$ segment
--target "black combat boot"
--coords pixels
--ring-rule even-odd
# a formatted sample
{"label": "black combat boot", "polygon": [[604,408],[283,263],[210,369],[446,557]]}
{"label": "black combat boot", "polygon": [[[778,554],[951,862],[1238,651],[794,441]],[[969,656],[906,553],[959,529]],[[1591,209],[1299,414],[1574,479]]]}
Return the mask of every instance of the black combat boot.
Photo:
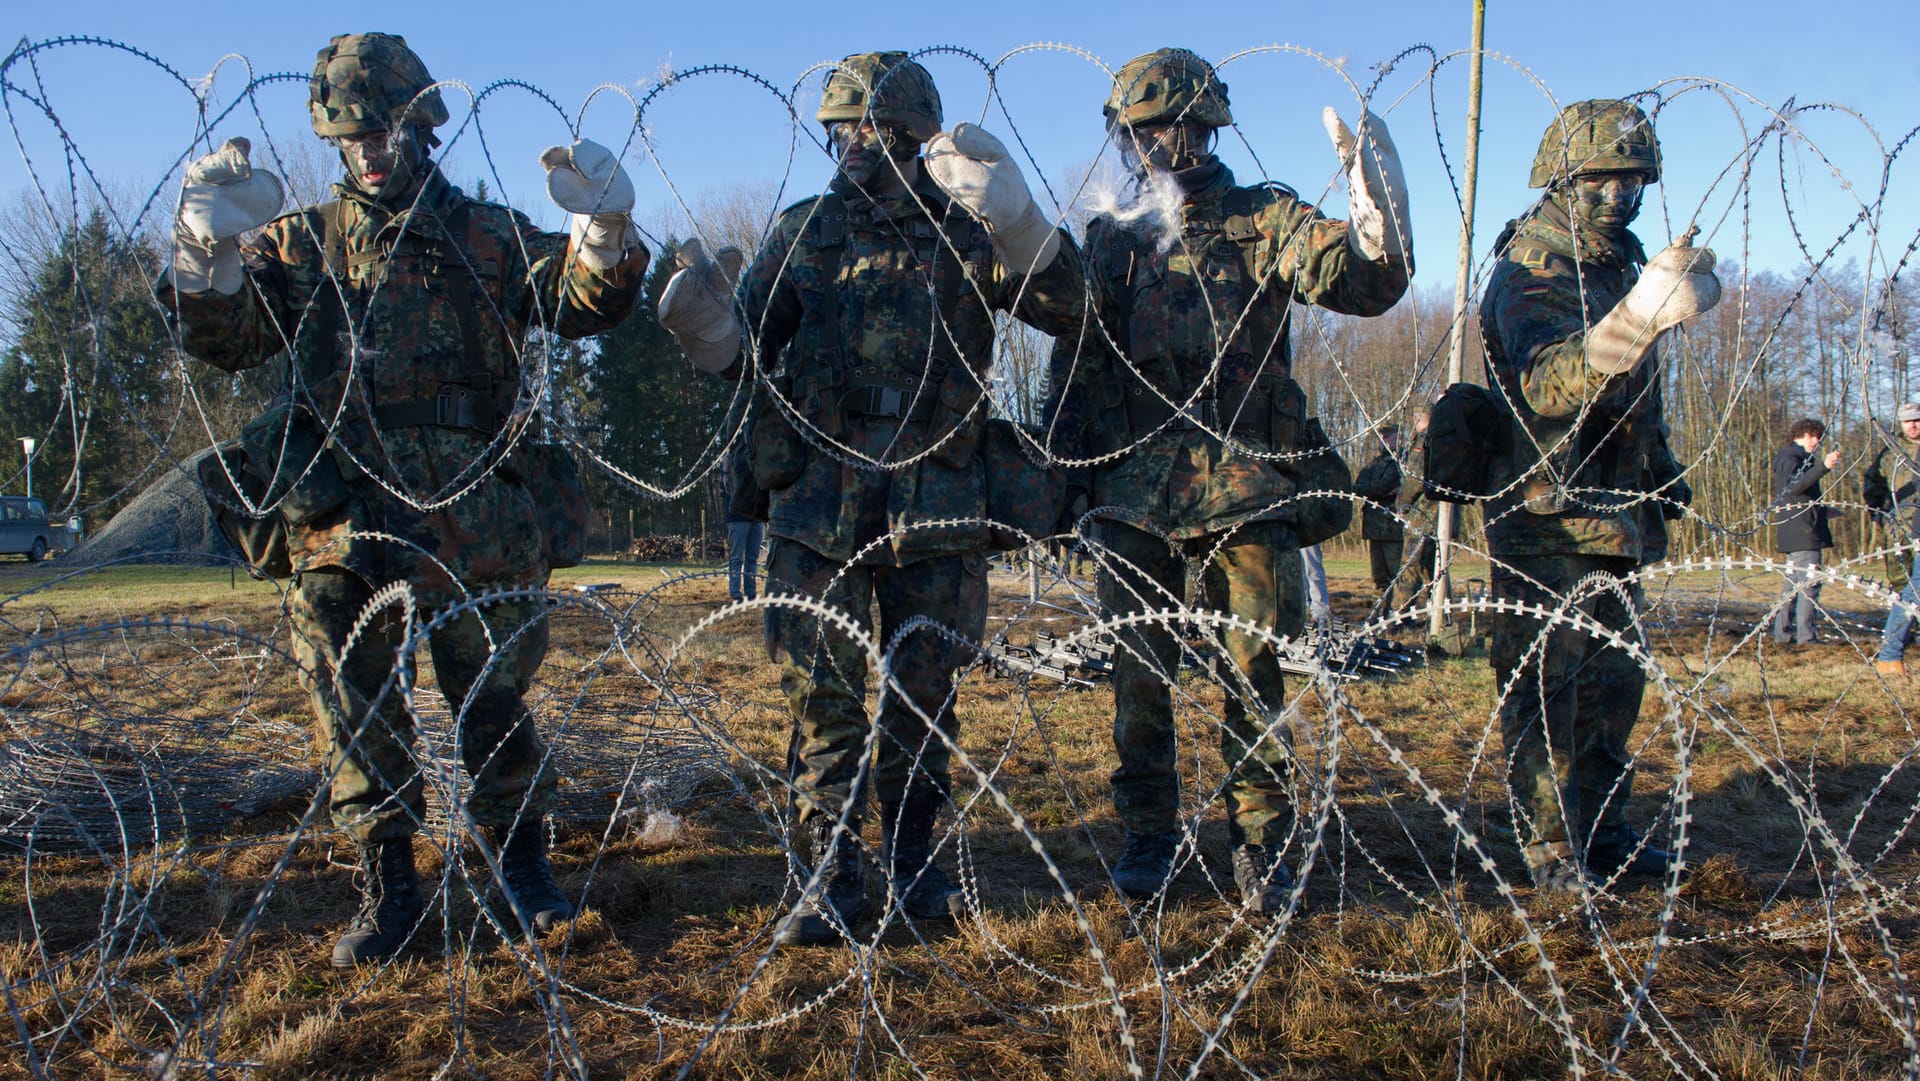
{"label": "black combat boot", "polygon": [[406,944],[423,914],[424,901],[414,863],[411,835],[357,846],[359,868],[356,874],[361,893],[361,903],[347,930],[335,943],[331,964],[342,969],[393,958]]}
{"label": "black combat boot", "polygon": [[1585,863],[1592,873],[1608,877],[1623,873],[1630,876],[1663,877],[1669,874],[1674,862],[1672,853],[1648,843],[1638,831],[1622,823],[1598,834],[1587,847]]}
{"label": "black combat boot", "polygon": [[544,933],[574,916],[576,910],[554,879],[548,855],[545,822],[543,818],[523,818],[513,826],[493,831],[495,838],[500,840],[500,861],[506,899],[522,926]]}
{"label": "black combat boot", "polygon": [[1250,843],[1236,846],[1232,853],[1232,867],[1236,886],[1244,906],[1254,913],[1266,915],[1284,912],[1295,887],[1295,880],[1283,860],[1280,847]]}
{"label": "black combat boot", "polygon": [[884,805],[883,844],[894,901],[913,920],[956,920],[963,914],[964,898],[949,876],[931,857],[932,834],[941,795],[931,789],[910,791],[901,804]]}
{"label": "black combat boot", "polygon": [[1124,894],[1135,899],[1147,899],[1157,894],[1167,885],[1179,839],[1178,832],[1140,833],[1128,831],[1124,851],[1111,867],[1112,884]]}
{"label": "black combat boot", "polygon": [[814,815],[803,826],[813,867],[800,870],[804,879],[811,876],[813,868],[820,868],[819,880],[777,930],[775,940],[780,945],[829,945],[839,940],[841,924],[850,929],[866,916],[868,904],[857,837],[853,834],[858,822],[849,822],[848,831],[835,836],[835,817],[823,813]]}

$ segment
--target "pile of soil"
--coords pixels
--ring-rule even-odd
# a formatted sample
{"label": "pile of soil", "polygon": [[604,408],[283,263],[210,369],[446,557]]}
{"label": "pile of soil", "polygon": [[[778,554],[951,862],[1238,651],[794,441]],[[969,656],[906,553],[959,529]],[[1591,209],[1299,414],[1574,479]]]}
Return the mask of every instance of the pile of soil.
{"label": "pile of soil", "polygon": [[60,558],[62,565],[88,566],[116,562],[187,564],[223,564],[239,558],[215,524],[198,480],[197,465],[203,456],[212,452],[209,447],[167,471],[98,530]]}

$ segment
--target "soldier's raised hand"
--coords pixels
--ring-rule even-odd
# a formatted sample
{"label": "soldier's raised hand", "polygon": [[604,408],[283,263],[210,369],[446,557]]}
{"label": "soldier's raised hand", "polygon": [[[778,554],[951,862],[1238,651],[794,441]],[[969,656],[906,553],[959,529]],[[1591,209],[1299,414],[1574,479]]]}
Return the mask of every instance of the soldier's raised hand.
{"label": "soldier's raised hand", "polygon": [[199,293],[212,289],[228,295],[238,292],[243,280],[237,237],[274,219],[284,202],[284,186],[272,172],[255,169],[249,160],[250,144],[246,138],[229,138],[221,148],[194,161],[186,171],[175,228],[175,242],[172,263],[175,288],[184,293]]}
{"label": "soldier's raised hand", "polygon": [[1635,285],[1587,335],[1588,364],[1603,374],[1616,375],[1631,371],[1647,356],[1660,335],[1687,320],[1711,310],[1720,300],[1722,289],[1714,270],[1716,260],[1712,250],[1691,246],[1698,228],[1691,228],[1648,262]]}
{"label": "soldier's raised hand", "polygon": [[539,160],[546,171],[549,198],[573,215],[571,233],[577,257],[592,269],[603,271],[622,261],[627,251],[639,244],[638,229],[630,222],[636,194],[630,177],[613,152],[591,140],[581,139],[566,147],[552,146],[542,153]]}
{"label": "soldier's raised hand", "polygon": [[1000,140],[976,125],[962,122],[951,131],[936,134],[926,143],[925,160],[929,175],[951,199],[986,226],[995,248],[1007,266],[1019,274],[1037,273],[1050,265],[1058,252],[1059,238],[1053,226],[1035,202],[1019,168]]}
{"label": "soldier's raised hand", "polygon": [[1410,210],[1405,177],[1395,146],[1383,120],[1369,110],[1363,112],[1358,135],[1351,131],[1332,106],[1323,109],[1323,123],[1342,163],[1349,189],[1349,242],[1353,249],[1371,262],[1388,256],[1411,266],[1412,240]]}
{"label": "soldier's raised hand", "polygon": [[738,247],[725,246],[709,257],[697,237],[684,243],[674,257],[681,269],[672,276],[657,305],[659,321],[674,335],[696,370],[721,374],[735,363],[741,347],[740,327],[733,308],[733,294],[744,259]]}

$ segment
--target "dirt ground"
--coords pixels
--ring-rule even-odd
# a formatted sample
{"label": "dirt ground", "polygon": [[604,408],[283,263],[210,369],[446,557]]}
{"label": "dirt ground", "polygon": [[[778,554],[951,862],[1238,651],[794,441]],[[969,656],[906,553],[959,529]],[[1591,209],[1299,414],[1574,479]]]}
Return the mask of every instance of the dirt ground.
{"label": "dirt ground", "polygon": [[[421,869],[443,888],[402,961],[376,970],[336,973],[327,950],[354,907],[350,849],[329,833],[312,783],[230,812],[212,829],[160,797],[128,805],[83,847],[0,848],[0,967],[8,1017],[0,1076],[520,1077],[1107,1077],[1520,1078],[1611,1072],[1633,1077],[1858,1078],[1920,1071],[1912,982],[1920,933],[1916,690],[1882,683],[1869,663],[1878,630],[1874,598],[1832,587],[1826,642],[1782,653],[1758,630],[1779,584],[1766,574],[1701,572],[1649,582],[1648,639],[1659,673],[1640,713],[1631,817],[1687,860],[1681,883],[1621,879],[1580,904],[1536,894],[1516,854],[1493,712],[1497,690],[1483,653],[1435,657],[1403,675],[1335,685],[1294,680],[1297,824],[1287,857],[1304,879],[1297,909],[1278,919],[1250,918],[1233,904],[1220,797],[1219,685],[1189,671],[1177,691],[1187,846],[1174,887],[1152,905],[1123,902],[1105,880],[1121,836],[1108,799],[1112,692],[964,670],[954,794],[966,813],[942,819],[942,857],[966,885],[968,918],[951,925],[869,922],[851,946],[772,949],[771,929],[796,898],[783,819],[788,717],[752,608],[717,619],[725,583],[696,569],[589,564],[555,586],[613,585],[560,608],[534,703],[579,805],[560,830],[555,866],[587,913],[539,942],[504,936],[488,896],[490,871],[470,836],[444,824],[423,837]],[[51,587],[0,606],[9,745],[85,725],[155,749],[191,719],[222,736],[199,748],[200,778],[260,778],[267,762],[315,769],[273,589],[220,574],[172,569]],[[622,784],[588,753],[632,729],[719,760],[725,775],[665,791]],[[1056,582],[1036,598],[1018,573],[998,572],[989,634],[1069,633],[1085,624],[1091,581]],[[1337,616],[1359,621],[1373,600],[1361,562],[1331,561]],[[205,795],[184,768],[148,788]],[[127,789],[96,763],[92,793]]]}

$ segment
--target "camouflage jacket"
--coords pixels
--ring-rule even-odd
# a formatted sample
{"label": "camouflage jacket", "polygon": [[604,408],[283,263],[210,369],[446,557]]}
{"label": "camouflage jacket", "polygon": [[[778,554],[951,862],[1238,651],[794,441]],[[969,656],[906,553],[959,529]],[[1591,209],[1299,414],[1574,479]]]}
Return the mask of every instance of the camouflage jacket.
{"label": "camouflage jacket", "polygon": [[[542,232],[518,211],[469,199],[435,171],[429,174],[417,201],[390,209],[345,184],[333,187],[338,203],[302,209],[271,222],[242,250],[251,280],[237,294],[177,293],[163,280],[160,300],[177,314],[183,348],[200,359],[229,373],[261,365],[293,345],[296,400],[306,402],[334,436],[332,455],[351,492],[339,511],[288,532],[295,570],[342,566],[378,583],[405,579],[432,599],[446,597],[453,586],[435,560],[464,585],[544,582],[539,511],[511,456],[503,469],[483,469],[499,452],[493,434],[517,407],[525,413],[518,351],[534,326],[570,339],[606,331],[626,317],[643,282],[649,254],[641,247],[603,275],[572,259],[567,235]],[[468,396],[473,427],[440,424],[442,394]],[[323,250],[330,207],[335,207],[337,268]],[[392,533],[421,551],[354,533]]]}
{"label": "camouflage jacket", "polygon": [[[977,449],[988,409],[983,394],[994,352],[996,312],[1004,311],[1049,334],[1078,325],[1085,307],[1081,251],[1064,234],[1056,260],[1036,275],[1020,276],[999,260],[984,228],[946,198],[923,172],[910,193],[877,201],[855,191],[810,198],[786,209],[739,283],[736,300],[743,320],[747,375],[759,371],[804,420],[803,462],[794,481],[771,492],[767,531],[836,560],[901,566],[928,557],[986,550],[989,533],[983,524],[927,526],[930,521],[985,516],[984,464]],[[776,412],[754,423],[786,424]]]}
{"label": "camouflage jacket", "polygon": [[1863,502],[1882,519],[1912,538],[1920,538],[1920,443],[1907,441],[1896,432],[1886,437],[1863,478]]}
{"label": "camouflage jacket", "polygon": [[1510,451],[1494,463],[1502,493],[1486,505],[1488,543],[1496,556],[1580,554],[1642,559],[1646,517],[1658,507],[1644,496],[1657,481],[1680,474],[1665,441],[1658,350],[1628,374],[1603,376],[1586,363],[1586,333],[1631,290],[1646,255],[1630,231],[1618,243],[1582,235],[1578,250],[1566,213],[1545,197],[1526,216],[1509,223],[1495,243],[1497,259],[1479,308],[1489,374],[1511,415]]}
{"label": "camouflage jacket", "polygon": [[1177,540],[1205,535],[1251,520],[1293,520],[1295,483],[1272,454],[1290,452],[1305,417],[1306,399],[1290,376],[1289,306],[1295,300],[1358,316],[1383,314],[1406,292],[1409,269],[1395,261],[1367,262],[1349,248],[1347,223],[1327,218],[1280,184],[1238,188],[1224,165],[1213,179],[1186,194],[1178,236],[1157,238],[1145,223],[1126,224],[1103,214],[1087,225],[1089,290],[1096,300],[1085,323],[1056,338],[1045,427],[1056,454],[1077,459],[1126,452],[1094,467],[1093,502],[1127,508]]}
{"label": "camouflage jacket", "polygon": [[1401,465],[1391,452],[1384,450],[1356,474],[1353,485],[1354,494],[1362,498],[1362,538],[1369,540],[1399,542],[1403,540],[1403,527],[1397,513],[1402,477]]}
{"label": "camouflage jacket", "polygon": [[1436,509],[1432,501],[1426,498],[1423,478],[1427,439],[1426,432],[1419,432],[1411,445],[1406,460],[1412,468],[1402,470],[1394,504],[1403,529],[1411,526],[1423,535],[1431,535],[1437,527]]}

